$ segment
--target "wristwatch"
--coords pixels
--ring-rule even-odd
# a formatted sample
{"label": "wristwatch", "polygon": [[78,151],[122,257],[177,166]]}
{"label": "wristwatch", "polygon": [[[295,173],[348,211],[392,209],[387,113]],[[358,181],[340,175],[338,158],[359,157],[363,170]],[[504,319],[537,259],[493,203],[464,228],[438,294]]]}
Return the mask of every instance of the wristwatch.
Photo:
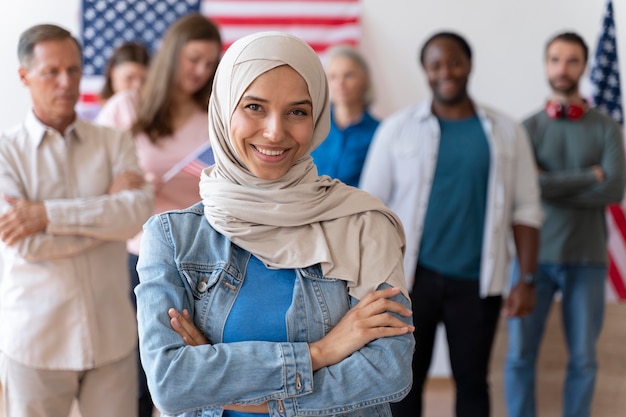
{"label": "wristwatch", "polygon": [[535,285],[535,274],[533,273],[525,273],[520,276],[520,282],[522,282],[528,285]]}

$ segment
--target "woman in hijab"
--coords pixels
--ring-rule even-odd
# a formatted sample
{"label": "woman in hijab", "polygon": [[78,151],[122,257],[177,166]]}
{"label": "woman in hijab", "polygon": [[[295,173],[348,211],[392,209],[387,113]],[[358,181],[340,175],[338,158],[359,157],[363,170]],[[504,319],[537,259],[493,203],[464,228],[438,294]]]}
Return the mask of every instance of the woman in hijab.
{"label": "woman in hijab", "polygon": [[218,68],[209,107],[209,134],[217,163],[203,172],[199,185],[202,202],[187,209],[158,214],[146,223],[138,267],[141,284],[136,288],[141,354],[155,404],[164,415],[235,417],[264,414],[273,416],[326,415],[392,417],[388,402],[401,400],[410,389],[413,342],[410,305],[405,287],[402,268],[404,234],[398,218],[373,196],[318,174],[309,153],[325,139],[329,128],[328,87],[322,66],[315,52],[299,38],[279,32],[264,32],[241,38],[227,50]]}

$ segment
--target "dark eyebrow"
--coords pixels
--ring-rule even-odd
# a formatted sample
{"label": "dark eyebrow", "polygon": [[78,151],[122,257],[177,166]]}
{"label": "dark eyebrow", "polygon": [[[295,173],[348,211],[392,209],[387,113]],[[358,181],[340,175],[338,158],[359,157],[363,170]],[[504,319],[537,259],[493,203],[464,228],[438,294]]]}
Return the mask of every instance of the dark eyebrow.
{"label": "dark eyebrow", "polygon": [[312,101],[308,99],[304,99],[306,100],[297,101],[292,103],[292,105],[307,105],[312,107]]}
{"label": "dark eyebrow", "polygon": [[[250,95],[247,95],[242,97],[240,101],[256,101],[264,103],[268,103],[268,100],[258,97]],[[305,100],[301,100],[290,103],[290,105],[307,105],[312,107],[312,101],[309,99],[303,99]]]}
{"label": "dark eyebrow", "polygon": [[268,102],[268,100],[253,96],[247,95],[249,96],[245,96],[241,97],[241,101],[245,100],[256,101],[264,102]]}

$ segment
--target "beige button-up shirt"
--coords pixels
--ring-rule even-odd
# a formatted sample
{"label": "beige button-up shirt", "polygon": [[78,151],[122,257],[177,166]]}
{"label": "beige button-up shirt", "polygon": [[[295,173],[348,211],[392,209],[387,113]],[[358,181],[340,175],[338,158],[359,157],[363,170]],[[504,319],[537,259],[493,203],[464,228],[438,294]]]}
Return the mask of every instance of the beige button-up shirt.
{"label": "beige button-up shirt", "polygon": [[[0,243],[4,266],[0,287],[0,350],[14,360],[31,367],[48,369],[84,370],[116,361],[128,355],[136,346],[136,321],[129,295],[129,279],[127,270],[125,241],[136,234],[152,212],[153,196],[150,187],[108,195],[107,191],[114,177],[125,170],[140,171],[133,142],[128,134],[78,120],[62,134],[44,125],[30,112],[22,124],[5,133],[0,140],[0,194],[44,203],[49,221],[47,231],[27,237],[10,247]],[[0,212],[7,212],[9,206],[3,199],[0,203]]]}

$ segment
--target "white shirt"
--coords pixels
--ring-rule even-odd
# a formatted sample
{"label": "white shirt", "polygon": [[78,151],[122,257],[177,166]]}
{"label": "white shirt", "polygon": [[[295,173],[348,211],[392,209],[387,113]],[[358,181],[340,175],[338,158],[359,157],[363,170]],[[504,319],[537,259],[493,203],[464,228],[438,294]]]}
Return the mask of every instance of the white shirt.
{"label": "white shirt", "polygon": [[[379,198],[400,217],[405,228],[407,243],[404,261],[405,275],[408,287],[412,288],[425,216],[436,167],[440,136],[440,130],[437,118],[431,111],[431,102],[429,101],[400,111],[389,117],[380,125],[371,144],[361,177],[360,187]],[[490,163],[480,276],[480,296],[503,294],[507,289],[510,254],[509,247],[513,225],[522,225],[539,228],[542,221],[539,190],[536,169],[528,137],[522,126],[511,119],[493,110],[476,105],[478,116],[488,139],[490,150]]]}
{"label": "white shirt", "polygon": [[[14,360],[31,367],[45,369],[83,370],[120,360],[132,352],[136,345],[136,320],[130,299],[125,240],[137,233],[152,211],[153,197],[150,187],[108,195],[107,191],[115,175],[127,170],[140,172],[133,142],[129,135],[79,120],[67,129],[64,135],[44,125],[30,112],[22,124],[5,133],[0,140],[0,193],[45,204],[49,224],[46,231],[23,239],[11,247],[0,244],[4,265],[0,289],[0,350]],[[5,213],[10,206],[2,200],[0,204],[0,212]]]}

